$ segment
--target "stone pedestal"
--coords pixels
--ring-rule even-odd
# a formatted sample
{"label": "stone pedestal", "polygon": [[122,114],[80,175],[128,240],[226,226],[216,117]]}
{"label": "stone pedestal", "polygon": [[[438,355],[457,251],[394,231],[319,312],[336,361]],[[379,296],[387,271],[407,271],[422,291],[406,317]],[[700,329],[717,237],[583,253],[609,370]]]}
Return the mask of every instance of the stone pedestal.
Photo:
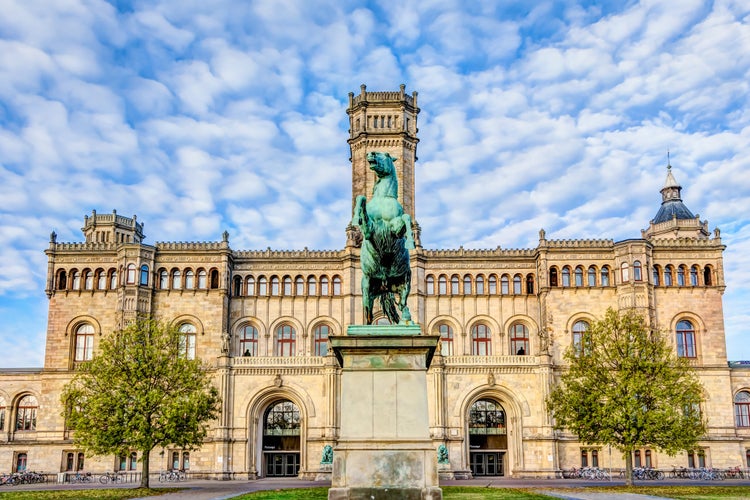
{"label": "stone pedestal", "polygon": [[334,451],[332,485],[328,496],[329,500],[378,499],[443,499],[438,480],[436,451],[432,445],[429,434],[426,372],[439,339],[437,336],[422,336],[419,325],[372,326],[350,326],[346,336],[333,336],[329,338],[330,344],[342,368],[341,383],[341,414],[340,437]]}

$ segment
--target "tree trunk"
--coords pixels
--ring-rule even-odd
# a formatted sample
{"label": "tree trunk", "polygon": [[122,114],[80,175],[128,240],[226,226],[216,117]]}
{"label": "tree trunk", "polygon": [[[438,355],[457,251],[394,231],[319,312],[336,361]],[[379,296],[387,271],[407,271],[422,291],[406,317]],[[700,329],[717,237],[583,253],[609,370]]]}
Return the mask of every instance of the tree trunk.
{"label": "tree trunk", "polygon": [[146,489],[150,488],[149,483],[149,466],[150,450],[143,452],[142,461],[142,475],[140,485],[141,488],[146,488]]}
{"label": "tree trunk", "polygon": [[628,450],[625,454],[625,482],[626,486],[633,486],[633,477],[632,470],[633,472],[632,455],[632,450]]}

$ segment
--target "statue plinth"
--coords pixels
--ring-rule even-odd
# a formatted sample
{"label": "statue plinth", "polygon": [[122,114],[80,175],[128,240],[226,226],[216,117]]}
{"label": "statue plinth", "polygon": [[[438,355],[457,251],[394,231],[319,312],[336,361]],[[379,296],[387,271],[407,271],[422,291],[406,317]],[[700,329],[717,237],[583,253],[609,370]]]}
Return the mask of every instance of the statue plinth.
{"label": "statue plinth", "polygon": [[418,325],[349,326],[346,336],[331,336],[328,341],[342,368],[341,385],[340,436],[334,451],[332,485],[328,496],[329,500],[374,499],[392,499],[438,500],[443,498],[438,482],[437,457],[429,435],[429,422],[426,373],[439,340],[439,336],[423,336]]}

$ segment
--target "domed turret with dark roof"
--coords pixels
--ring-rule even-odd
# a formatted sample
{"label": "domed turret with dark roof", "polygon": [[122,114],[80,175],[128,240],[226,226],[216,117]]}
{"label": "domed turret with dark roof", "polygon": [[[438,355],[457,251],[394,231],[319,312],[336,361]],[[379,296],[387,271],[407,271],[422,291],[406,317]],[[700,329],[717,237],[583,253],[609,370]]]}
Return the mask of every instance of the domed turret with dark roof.
{"label": "domed turret with dark roof", "polygon": [[683,204],[681,197],[681,187],[676,181],[671,170],[671,164],[667,165],[668,172],[664,187],[661,189],[662,197],[662,204],[653,221],[656,224],[674,219],[694,219],[695,215]]}
{"label": "domed turret with dark roof", "polygon": [[709,234],[707,221],[700,221],[698,214],[694,215],[685,205],[681,198],[681,187],[674,178],[671,165],[668,161],[667,170],[667,176],[664,185],[660,191],[662,195],[662,204],[655,217],[651,221],[647,230],[642,231],[643,237],[651,239],[655,237],[671,239],[688,237],[707,238]]}

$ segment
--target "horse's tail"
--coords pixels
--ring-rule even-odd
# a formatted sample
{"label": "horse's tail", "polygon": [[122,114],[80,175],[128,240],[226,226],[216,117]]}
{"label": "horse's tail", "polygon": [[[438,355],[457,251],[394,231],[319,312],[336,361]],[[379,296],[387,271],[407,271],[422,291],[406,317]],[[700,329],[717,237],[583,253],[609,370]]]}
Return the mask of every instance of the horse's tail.
{"label": "horse's tail", "polygon": [[395,296],[393,292],[385,292],[380,295],[381,305],[384,312],[390,321],[394,325],[399,323],[399,318],[398,311],[395,300]]}

